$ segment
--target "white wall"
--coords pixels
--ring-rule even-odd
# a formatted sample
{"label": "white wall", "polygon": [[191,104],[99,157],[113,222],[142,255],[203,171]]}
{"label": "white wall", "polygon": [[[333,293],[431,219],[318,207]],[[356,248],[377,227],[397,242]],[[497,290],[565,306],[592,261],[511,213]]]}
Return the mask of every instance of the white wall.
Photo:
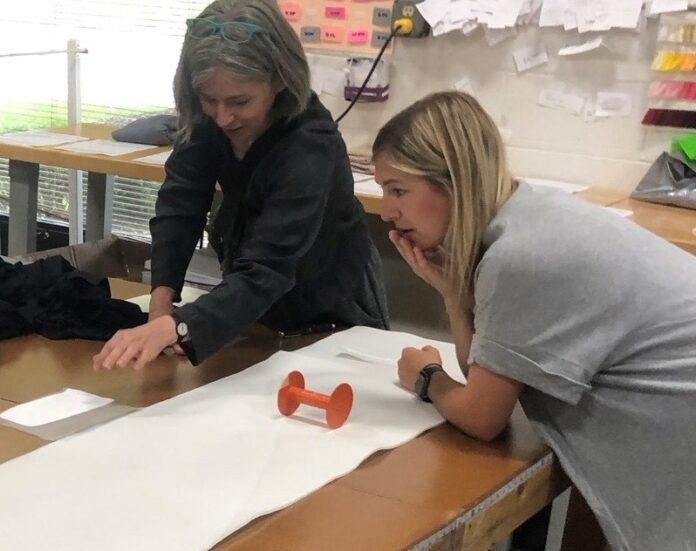
{"label": "white wall", "polygon": [[[534,26],[522,27],[516,36],[493,47],[488,46],[481,28],[468,36],[452,33],[436,38],[398,40],[391,62],[390,99],[383,104],[358,104],[340,125],[351,150],[368,150],[378,128],[394,113],[430,92],[452,88],[463,76],[470,79],[476,96],[507,135],[511,168],[516,175],[543,177],[591,185],[629,189],[634,188],[654,158],[668,146],[672,137],[683,132],[641,126],[640,122],[647,108],[647,85],[652,79],[661,77],[650,70],[656,46],[657,21],[651,20],[643,32],[613,30],[604,34],[611,50],[596,50],[581,56],[559,57],[556,52],[561,47],[586,41],[589,36]],[[536,105],[539,92],[545,88],[580,94],[592,101],[598,91],[616,91],[630,94],[633,103],[631,115],[587,122],[580,116]],[[549,63],[521,74],[516,72],[512,54],[517,48],[544,43],[549,56]],[[336,116],[348,105],[343,99],[323,93],[321,98]],[[310,63],[343,68],[344,60],[310,55]]]}

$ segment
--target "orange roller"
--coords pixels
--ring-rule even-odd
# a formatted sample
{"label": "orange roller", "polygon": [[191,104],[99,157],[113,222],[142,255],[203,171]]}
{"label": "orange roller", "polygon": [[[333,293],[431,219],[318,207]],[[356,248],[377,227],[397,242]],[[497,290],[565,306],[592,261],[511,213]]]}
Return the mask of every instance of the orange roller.
{"label": "orange roller", "polygon": [[292,415],[298,408],[301,403],[326,410],[326,423],[332,429],[336,429],[343,425],[348,417],[352,408],[353,398],[353,392],[351,386],[346,383],[339,384],[330,396],[306,389],[303,375],[298,371],[291,371],[283,385],[278,391],[277,402],[280,413],[286,416]]}

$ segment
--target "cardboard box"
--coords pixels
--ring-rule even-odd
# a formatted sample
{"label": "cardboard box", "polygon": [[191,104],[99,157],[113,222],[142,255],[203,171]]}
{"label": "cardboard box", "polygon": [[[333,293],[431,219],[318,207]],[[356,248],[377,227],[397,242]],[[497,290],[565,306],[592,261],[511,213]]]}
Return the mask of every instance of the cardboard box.
{"label": "cardboard box", "polygon": [[38,259],[61,255],[77,269],[107,277],[119,278],[138,282],[142,281],[142,275],[145,262],[150,258],[151,248],[149,243],[120,237],[114,236],[100,240],[42,251],[15,257],[11,260],[27,263]]}

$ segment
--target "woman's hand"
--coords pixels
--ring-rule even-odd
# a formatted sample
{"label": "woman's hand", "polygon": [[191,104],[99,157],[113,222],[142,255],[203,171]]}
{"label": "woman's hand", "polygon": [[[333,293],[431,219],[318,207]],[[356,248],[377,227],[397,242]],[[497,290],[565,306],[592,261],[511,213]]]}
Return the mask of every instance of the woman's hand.
{"label": "woman's hand", "polygon": [[441,355],[438,350],[430,345],[426,345],[421,349],[410,347],[403,349],[401,357],[398,362],[398,376],[401,386],[412,392],[415,392],[415,384],[421,370],[428,365],[434,363],[442,365]]}
{"label": "woman's hand", "polygon": [[177,339],[174,319],[170,316],[161,316],[138,327],[119,331],[107,342],[99,353],[93,357],[93,369],[98,370],[109,370],[115,367],[124,368],[135,362],[134,367],[138,371],[160,354],[164,348],[175,343]]}
{"label": "woman's hand", "polygon": [[446,300],[450,298],[452,293],[450,280],[446,272],[446,251],[440,246],[434,251],[423,251],[408,240],[400,235],[398,231],[392,229],[389,233],[389,238],[396,247],[398,251],[417,276],[418,276],[438,291],[443,297]]}

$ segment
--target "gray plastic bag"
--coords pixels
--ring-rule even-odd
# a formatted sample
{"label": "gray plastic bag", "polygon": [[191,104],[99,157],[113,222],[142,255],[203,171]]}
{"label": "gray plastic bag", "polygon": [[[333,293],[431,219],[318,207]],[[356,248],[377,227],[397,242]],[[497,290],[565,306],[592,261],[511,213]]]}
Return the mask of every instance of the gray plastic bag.
{"label": "gray plastic bag", "polygon": [[667,204],[687,208],[696,209],[696,172],[686,161],[683,157],[664,152],[655,160],[631,195],[632,198],[639,199],[656,203]]}

